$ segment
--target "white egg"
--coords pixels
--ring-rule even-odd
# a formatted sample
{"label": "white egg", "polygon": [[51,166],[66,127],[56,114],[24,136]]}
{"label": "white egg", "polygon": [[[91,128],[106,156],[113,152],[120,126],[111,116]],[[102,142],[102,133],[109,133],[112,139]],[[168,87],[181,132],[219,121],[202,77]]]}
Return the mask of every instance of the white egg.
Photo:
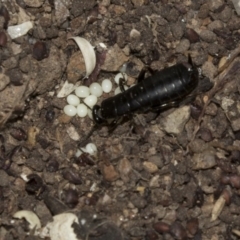
{"label": "white egg", "polygon": [[92,83],[89,88],[90,88],[90,92],[91,94],[97,96],[95,97],[100,97],[101,96],[103,91],[101,85],[100,84],[95,82],[96,83]]}
{"label": "white egg", "polygon": [[103,92],[108,93],[112,90],[112,82],[108,79],[104,79],[102,82],[102,86]]}
{"label": "white egg", "polygon": [[67,96],[67,101],[69,105],[77,106],[80,102],[80,100],[76,95],[72,94],[71,94]]}
{"label": "white egg", "polygon": [[88,143],[85,148],[85,151],[91,155],[95,155],[97,153],[97,149],[96,145],[92,143]]}
{"label": "white egg", "polygon": [[83,104],[79,104],[77,107],[77,115],[80,117],[85,117],[87,114],[87,107]]}
{"label": "white egg", "polygon": [[[115,96],[116,95],[122,92],[120,89],[120,87],[117,87],[114,92]],[[124,89],[127,90],[128,88],[128,86],[124,85]]]}
{"label": "white egg", "polygon": [[88,113],[87,113],[89,118],[93,120],[92,110],[88,109]]}
{"label": "white egg", "polygon": [[84,103],[90,107],[93,107],[97,102],[97,97],[94,95],[90,95],[84,99]]}
{"label": "white egg", "polygon": [[71,116],[75,116],[77,112],[77,110],[75,106],[70,105],[66,105],[63,110],[66,115]]}
{"label": "white egg", "polygon": [[117,83],[115,84],[119,84],[119,79],[122,78],[126,81],[127,81],[128,77],[126,73],[119,73],[115,76],[114,81]]}
{"label": "white egg", "polygon": [[90,89],[88,87],[84,86],[80,86],[75,89],[75,93],[78,97],[83,98],[84,98],[90,95]]}

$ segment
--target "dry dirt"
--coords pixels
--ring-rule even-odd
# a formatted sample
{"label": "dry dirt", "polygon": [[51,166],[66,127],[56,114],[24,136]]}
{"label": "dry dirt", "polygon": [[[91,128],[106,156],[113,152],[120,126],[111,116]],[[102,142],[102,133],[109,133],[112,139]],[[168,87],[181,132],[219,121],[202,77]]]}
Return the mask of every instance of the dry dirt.
{"label": "dry dirt", "polygon": [[[161,0],[33,0],[5,1],[1,0],[0,8],[0,171],[0,239],[8,240],[19,239],[35,240],[39,239],[24,220],[13,220],[13,214],[20,210],[30,210],[37,214],[43,227],[52,220],[53,216],[65,212],[75,213],[79,220],[79,224],[74,223],[70,231],[74,231],[79,239],[99,240],[104,239],[160,240],[183,239],[217,239],[234,240],[240,238],[240,80],[239,76],[240,66],[239,52],[240,19],[231,0]],[[186,62],[190,53],[194,63],[201,71],[200,82],[209,80],[214,84],[210,91],[195,90],[193,99],[177,108],[171,108],[157,116],[155,112],[142,112],[128,116],[113,129],[108,126],[99,127],[82,145],[92,141],[98,147],[97,157],[86,155],[75,158],[79,143],[94,125],[90,118],[68,117],[63,113],[63,108],[66,104],[66,98],[57,98],[57,94],[65,81],[87,85],[95,81],[100,82],[106,78],[113,79],[121,66],[127,61],[128,86],[133,85],[145,65],[156,71],[178,63]],[[87,79],[83,80],[85,68],[81,53],[74,41],[68,39],[73,36],[79,36],[85,38],[94,46],[97,57],[97,65],[93,74]],[[30,20],[35,24],[23,37],[12,39],[7,32],[7,27]],[[98,104],[113,94],[102,95]],[[103,50],[99,44],[104,43],[107,48]],[[88,224],[82,224],[84,218]]]}

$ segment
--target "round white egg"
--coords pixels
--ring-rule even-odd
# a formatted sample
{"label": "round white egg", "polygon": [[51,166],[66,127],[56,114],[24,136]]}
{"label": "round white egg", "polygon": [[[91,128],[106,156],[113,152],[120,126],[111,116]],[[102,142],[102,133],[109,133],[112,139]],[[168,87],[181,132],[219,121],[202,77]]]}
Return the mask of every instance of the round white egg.
{"label": "round white egg", "polygon": [[87,114],[87,110],[88,110],[86,106],[83,104],[79,104],[77,107],[77,115],[80,117],[85,117]]}
{"label": "round white egg", "polygon": [[97,97],[94,95],[90,95],[84,99],[84,103],[90,107],[93,107],[97,102]]}
{"label": "round white egg", "polygon": [[63,110],[66,115],[71,116],[75,116],[77,112],[77,110],[75,106],[71,105],[66,105]]}
{"label": "round white egg", "polygon": [[72,94],[71,94],[67,96],[67,101],[69,105],[77,106],[80,102],[80,100],[76,95]]}
{"label": "round white egg", "polygon": [[[117,87],[114,92],[115,96],[116,95],[122,92],[120,88],[121,87]],[[124,89],[127,90],[128,88],[128,86],[124,85]]]}
{"label": "round white egg", "polygon": [[121,77],[122,78],[126,81],[127,81],[128,77],[126,73],[119,73],[115,76],[114,81],[117,82],[115,83],[119,85],[119,81]]}
{"label": "round white egg", "polygon": [[87,113],[89,118],[93,120],[92,110],[88,109],[88,113]]}
{"label": "round white egg", "polygon": [[108,93],[112,90],[112,82],[108,79],[104,79],[102,82],[102,88],[103,92]]}
{"label": "round white egg", "polygon": [[96,83],[92,83],[89,88],[90,88],[90,92],[91,94],[97,96],[95,97],[100,97],[101,96],[103,92],[102,88],[100,84],[95,82]]}
{"label": "round white egg", "polygon": [[75,93],[78,97],[83,98],[84,98],[90,95],[90,89],[88,87],[84,86],[80,86],[75,89]]}

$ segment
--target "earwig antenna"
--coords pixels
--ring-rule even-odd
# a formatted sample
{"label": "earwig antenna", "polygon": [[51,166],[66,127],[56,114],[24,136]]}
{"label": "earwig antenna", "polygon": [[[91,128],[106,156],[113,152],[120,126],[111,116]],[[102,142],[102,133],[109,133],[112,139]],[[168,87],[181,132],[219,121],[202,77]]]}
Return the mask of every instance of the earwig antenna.
{"label": "earwig antenna", "polygon": [[99,125],[95,124],[86,136],[81,139],[79,145],[78,143],[78,147],[82,148],[81,147],[83,146],[81,146],[85,141],[89,139],[95,130],[97,130],[98,126]]}
{"label": "earwig antenna", "polygon": [[82,103],[90,110],[92,111],[92,108],[89,106],[83,101]]}

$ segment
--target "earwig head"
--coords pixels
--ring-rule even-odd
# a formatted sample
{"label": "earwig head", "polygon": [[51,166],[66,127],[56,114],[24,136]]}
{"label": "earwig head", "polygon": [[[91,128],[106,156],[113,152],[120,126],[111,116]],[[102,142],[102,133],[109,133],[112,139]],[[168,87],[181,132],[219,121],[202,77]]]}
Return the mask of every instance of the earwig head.
{"label": "earwig head", "polygon": [[101,107],[99,105],[95,105],[93,108],[92,113],[94,122],[98,125],[100,125],[106,122],[105,119],[103,119],[100,115],[100,111]]}

